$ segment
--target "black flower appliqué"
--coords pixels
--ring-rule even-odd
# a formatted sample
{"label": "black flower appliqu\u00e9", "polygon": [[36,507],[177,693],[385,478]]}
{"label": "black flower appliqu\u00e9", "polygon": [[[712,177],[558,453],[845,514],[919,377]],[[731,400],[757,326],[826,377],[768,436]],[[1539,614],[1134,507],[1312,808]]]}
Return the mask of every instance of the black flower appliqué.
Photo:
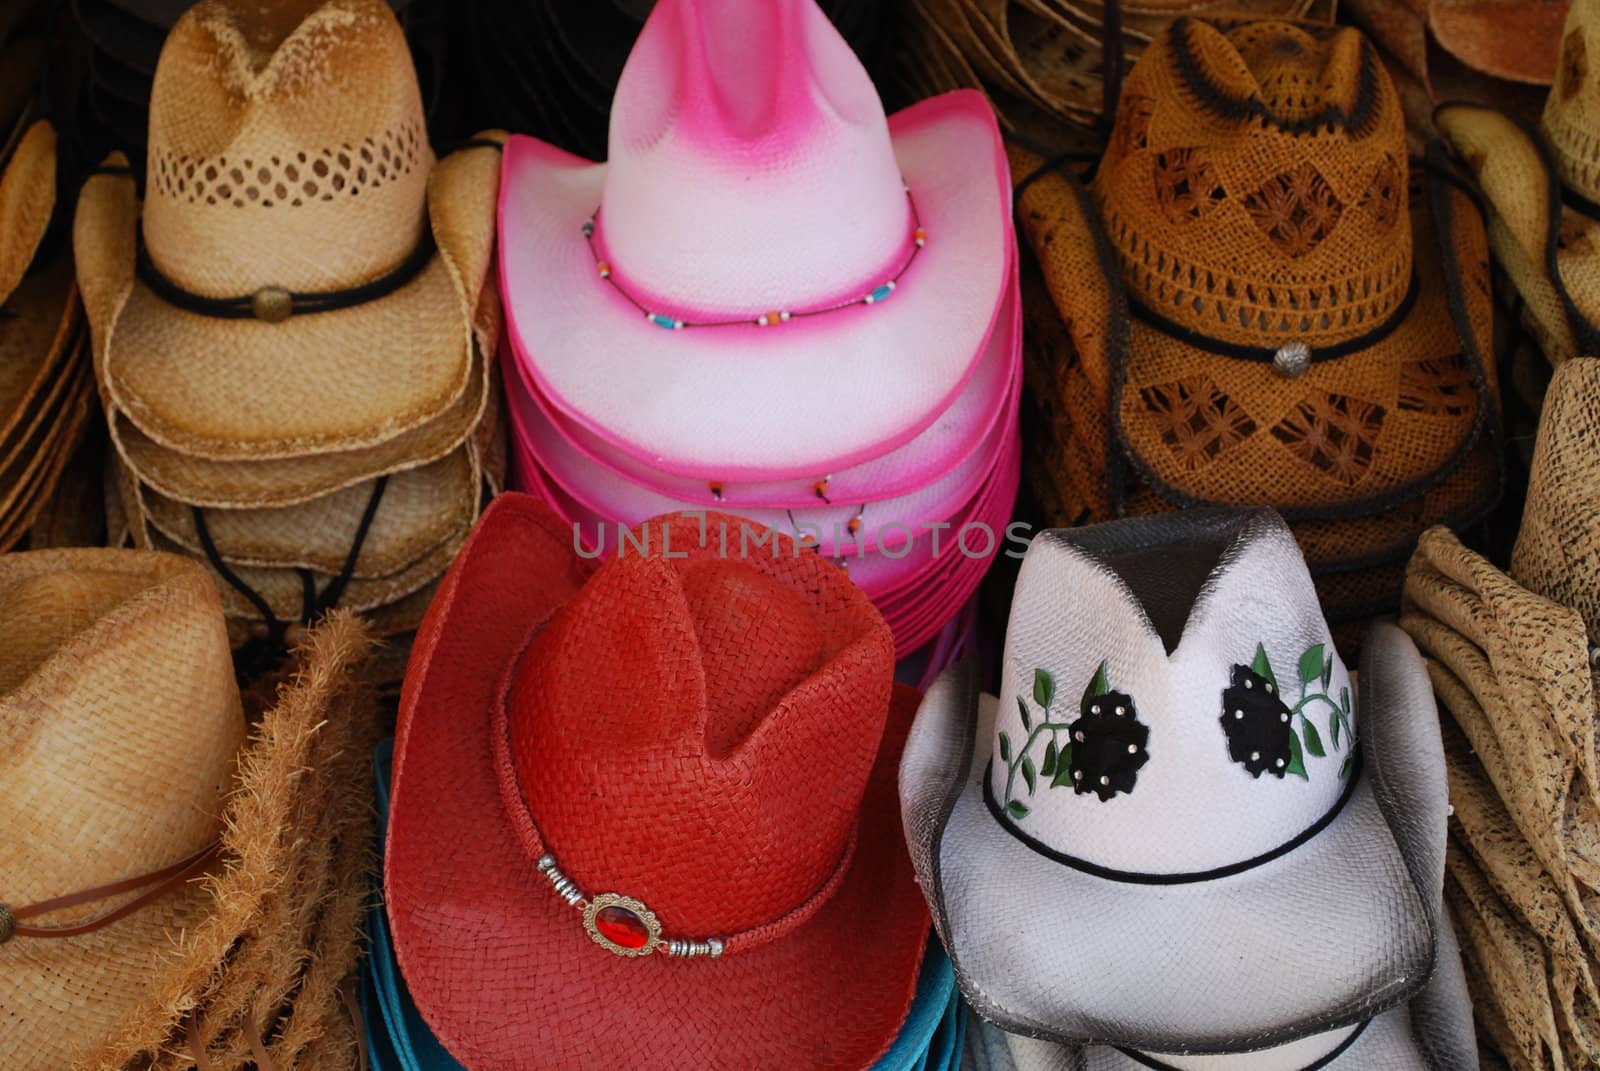
{"label": "black flower appliqu\u00e9", "polygon": [[1125,693],[1107,690],[1097,695],[1085,695],[1080,708],[1080,717],[1069,726],[1072,748],[1070,770],[1074,791],[1079,794],[1093,792],[1103,801],[1134,789],[1138,771],[1148,762],[1149,728],[1139,721],[1133,699]]}
{"label": "black flower appliqu\u00e9", "polygon": [[1282,693],[1278,679],[1262,644],[1258,645],[1251,665],[1233,665],[1229,685],[1222,693],[1223,712],[1219,720],[1227,741],[1229,756],[1256,779],[1266,773],[1281,779],[1291,774],[1309,781],[1305,755],[1322,758],[1328,754],[1312,714],[1326,709],[1328,733],[1335,751],[1340,748],[1342,738],[1349,750],[1339,772],[1341,779],[1348,776],[1354,760],[1354,735],[1349,688],[1342,688],[1337,702],[1329,692],[1335,663],[1322,643],[1311,646],[1299,658],[1300,695],[1292,706]]}
{"label": "black flower appliqu\u00e9", "polygon": [[1223,693],[1224,710],[1221,721],[1228,743],[1230,758],[1243,765],[1252,776],[1258,777],[1264,772],[1283,778],[1291,760],[1292,715],[1288,706],[1283,703],[1273,682],[1244,665],[1235,665],[1232,670],[1231,684]]}
{"label": "black flower appliqu\u00e9", "polygon": [[[1025,697],[1017,696],[1019,716],[1027,737],[1015,748],[1007,731],[998,732],[997,753],[1007,767],[1003,810],[1011,819],[1023,819],[1031,812],[1031,802],[1042,781],[1048,790],[1071,786],[1077,794],[1094,793],[1103,801],[1133,790],[1138,770],[1148,761],[1149,728],[1139,721],[1132,696],[1111,690],[1103,661],[1083,694],[1078,719],[1069,723],[1050,716],[1057,689],[1053,675],[1041,668],[1035,670],[1032,697],[1039,710],[1033,711]],[[1035,763],[1035,749],[1043,742],[1042,762]]]}

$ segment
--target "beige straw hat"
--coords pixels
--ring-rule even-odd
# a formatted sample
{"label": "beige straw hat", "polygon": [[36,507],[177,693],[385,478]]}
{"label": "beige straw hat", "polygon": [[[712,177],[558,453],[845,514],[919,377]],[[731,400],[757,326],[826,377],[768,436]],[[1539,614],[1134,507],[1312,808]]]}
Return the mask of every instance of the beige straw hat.
{"label": "beige straw hat", "polygon": [[[132,551],[73,550],[4,555],[0,565],[0,817],[31,832],[0,847],[0,898],[11,905],[0,941],[0,1065],[14,1070],[190,1065],[186,1032],[206,1042],[216,1068],[242,1067],[258,1033],[278,1067],[353,1067],[355,1054],[333,990],[355,959],[361,881],[348,881],[370,851],[370,803],[358,762],[375,730],[375,709],[353,675],[368,646],[362,627],[340,614],[312,633],[283,689],[266,701],[249,739],[214,586],[199,565],[175,556]],[[346,1056],[312,1064],[295,1060],[323,1029],[346,1043]],[[328,963],[307,965],[308,953],[326,949]]]}
{"label": "beige straw hat", "polygon": [[431,460],[459,444],[475,423],[482,402],[457,405],[474,385],[473,326],[492,251],[498,153],[470,150],[456,166],[433,168],[411,56],[390,9],[378,0],[330,0],[305,15],[305,5],[255,6],[208,0],[184,15],[168,38],[153,88],[148,171],[142,219],[125,176],[92,178],[81,197],[76,235],[82,286],[88,296],[108,403],[150,439],[183,455],[212,460],[255,460],[346,453],[427,429],[427,443],[410,451]]}

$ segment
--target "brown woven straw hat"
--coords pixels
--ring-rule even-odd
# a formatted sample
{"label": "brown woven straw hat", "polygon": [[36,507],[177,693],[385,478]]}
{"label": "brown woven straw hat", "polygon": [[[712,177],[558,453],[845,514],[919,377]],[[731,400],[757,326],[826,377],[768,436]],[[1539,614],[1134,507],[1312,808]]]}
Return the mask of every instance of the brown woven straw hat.
{"label": "brown woven straw hat", "polygon": [[152,92],[148,173],[142,219],[125,177],[98,176],[83,191],[76,231],[81,285],[91,311],[108,403],[154,442],[194,458],[244,461],[367,449],[426,427],[438,433],[437,457],[459,443],[472,426],[477,409],[447,421],[473,380],[473,325],[492,250],[496,154],[477,166],[433,167],[411,58],[394,15],[380,0],[328,0],[307,13],[305,4],[269,6],[206,0],[184,15],[167,39]]}
{"label": "brown woven straw hat", "polygon": [[1561,41],[1559,67],[1536,131],[1519,118],[1485,106],[1452,103],[1441,106],[1435,117],[1438,128],[1472,169],[1490,208],[1490,235],[1495,252],[1524,303],[1526,323],[1548,359],[1556,365],[1574,356],[1600,355],[1600,143],[1600,2],[1573,0]]}
{"label": "brown woven straw hat", "polygon": [[1492,315],[1483,229],[1466,193],[1429,171],[1409,182],[1403,115],[1374,48],[1354,29],[1315,34],[1285,23],[1247,23],[1225,31],[1197,20],[1182,20],[1148,52],[1129,76],[1109,150],[1097,173],[1093,189],[1126,281],[1133,321],[1127,359],[1111,378],[1111,422],[1143,477],[1172,501],[1271,504],[1291,518],[1353,516],[1378,512],[1425,490],[1459,467],[1496,410],[1489,350]]}
{"label": "brown woven straw hat", "polygon": [[[358,760],[377,723],[371,697],[353,681],[368,640],[353,619],[338,615],[312,633],[282,687],[241,708],[214,586],[199,565],[175,556],[133,551],[38,551],[0,557],[0,608],[13,628],[0,659],[0,813],[30,826],[31,835],[0,850],[0,865],[17,930],[0,948],[0,1010],[7,1022],[0,1058],[7,1068],[189,1067],[194,1045],[204,1045],[219,1070],[245,1066],[260,1038],[278,1067],[354,1067],[355,1051],[335,990],[355,962],[363,869],[370,849],[370,803]],[[322,1034],[345,1045],[317,1064],[296,1060]],[[77,892],[88,898],[37,914],[26,907]],[[32,932],[79,925],[88,932],[45,936]],[[257,724],[246,739],[247,712]]]}

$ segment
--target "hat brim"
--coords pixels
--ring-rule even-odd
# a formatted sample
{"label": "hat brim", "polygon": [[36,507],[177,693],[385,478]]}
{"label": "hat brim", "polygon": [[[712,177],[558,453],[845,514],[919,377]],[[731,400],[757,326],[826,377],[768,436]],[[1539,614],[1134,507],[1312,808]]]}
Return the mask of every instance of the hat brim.
{"label": "hat brim", "polygon": [[[506,147],[500,211],[502,288],[512,344],[540,390],[566,417],[621,449],[678,476],[718,480],[815,479],[889,452],[912,440],[948,409],[971,378],[1002,313],[1014,257],[1007,164],[992,113],[977,92],[960,92],[921,102],[889,119],[894,149],[930,242],[890,300],[770,328],[755,326],[669,332],[653,326],[599,277],[581,227],[600,203],[607,166],[585,162],[532,138],[511,138]],[[819,443],[817,428],[831,429]]]}
{"label": "hat brim", "polygon": [[573,553],[573,532],[529,497],[511,495],[496,500],[447,576],[415,642],[399,718],[385,866],[385,898],[400,966],[417,1006],[441,1042],[462,1061],[482,1071],[523,1066],[533,1045],[543,1062],[577,1071],[633,1066],[668,1051],[689,1062],[773,1068],[862,1067],[888,1050],[907,1016],[926,942],[926,913],[901,840],[894,802],[896,766],[915,695],[898,688],[880,755],[863,798],[855,852],[839,890],[812,918],[782,939],[745,953],[714,960],[622,959],[596,948],[567,906],[535,871],[504,809],[489,736],[498,682],[532,627],[576,594],[592,567]]}
{"label": "hat brim", "polygon": [[[1021,443],[1013,418],[1005,445],[975,496],[951,518],[935,555],[932,535],[925,533],[886,551],[852,552],[840,560],[849,570],[853,581],[872,599],[895,635],[897,657],[906,657],[932,639],[977,589],[993,557],[987,551],[1002,552],[1020,478]],[[543,469],[514,432],[515,486],[540,498],[578,531],[581,543],[589,553],[605,553],[617,546],[616,521],[594,512],[565,492]],[[970,524],[985,526],[994,538],[993,547],[975,546],[970,554],[960,551],[961,532]]]}
{"label": "hat brim", "polygon": [[332,311],[301,314],[277,324],[203,316],[168,304],[149,289],[135,270],[139,208],[127,176],[102,175],[91,178],[81,193],[75,242],[81,251],[98,244],[113,251],[79,257],[84,288],[116,295],[103,305],[88,299],[92,315],[105,308],[96,327],[101,379],[109,403],[154,443],[195,459],[232,462],[291,459],[377,447],[417,429],[436,427],[471,391],[475,332],[473,319],[494,243],[493,210],[497,178],[494,155],[485,148],[439,161],[428,183],[428,220],[439,250],[416,277],[383,298]]}
{"label": "hat brim", "polygon": [[[464,446],[437,462],[389,476],[351,575],[365,579],[390,576],[407,568],[451,538],[468,529],[477,515],[482,482],[474,449]],[[231,564],[264,567],[300,567],[337,575],[344,567],[364,515],[376,492],[375,484],[369,481],[293,507],[277,509],[206,509],[207,530],[221,559]],[[196,556],[204,553],[192,507],[145,486],[139,495],[149,525]]]}
{"label": "hat brim", "polygon": [[55,132],[50,123],[42,120],[31,125],[20,139],[0,174],[0,302],[5,302],[16,288],[33,261],[54,213],[57,173]]}
{"label": "hat brim", "polygon": [[1433,0],[1429,5],[1429,26],[1441,46],[1466,65],[1498,79],[1547,86],[1554,81],[1559,61],[1560,44],[1570,4],[1537,0]]}
{"label": "hat brim", "polygon": [[[912,440],[882,456],[827,475],[829,499],[842,502],[877,502],[922,490],[968,459],[991,439],[1003,414],[1014,410],[1021,385],[1020,309],[1002,313],[973,377],[949,408]],[[818,503],[816,484],[821,471],[799,480],[723,483],[720,496],[709,480],[676,476],[624,451],[566,417],[540,393],[525,363],[515,359],[506,345],[501,363],[512,413],[526,426],[541,418],[550,424],[566,444],[588,461],[637,486],[681,503],[717,508],[815,508]]]}
{"label": "hat brim", "polygon": [[141,481],[166,496],[191,505],[234,509],[291,507],[380,476],[431,463],[460,447],[498,401],[480,347],[474,346],[471,388],[439,419],[373,447],[293,458],[229,462],[192,457],[172,450],[151,439],[115,405],[107,407],[107,422],[112,442],[124,462],[137,473]]}
{"label": "hat brim", "polygon": [[1409,640],[1393,626],[1379,624],[1367,638],[1361,671],[1360,722],[1366,754],[1352,795],[1334,820],[1307,842],[1269,862],[1227,877],[1185,884],[1142,884],[1105,879],[1048,858],[1006,831],[985,805],[982,786],[987,760],[978,742],[993,738],[979,727],[979,702],[970,667],[957,667],[929,690],[907,748],[902,770],[902,796],[912,853],[967,1001],[986,1019],[1008,1031],[1059,1043],[1102,1043],[1165,1052],[1221,1053],[1284,1043],[1356,1023],[1409,998],[1431,971],[1438,893],[1428,889],[1442,854],[1444,805],[1428,803],[1426,791],[1445,799],[1442,754],[1427,673]]}
{"label": "hat brim", "polygon": [[1435,110],[1434,123],[1472,172],[1490,208],[1488,232],[1495,253],[1522,299],[1537,342],[1553,364],[1559,364],[1574,356],[1592,355],[1600,336],[1562,277],[1561,263],[1568,255],[1561,247],[1561,232],[1570,214],[1561,201],[1561,183],[1547,146],[1537,132],[1521,119],[1487,106],[1449,101]]}
{"label": "hat brim", "polygon": [[[1358,1026],[1342,1028],[1319,1046],[1290,1054],[1282,1051],[1231,1054],[1230,1071],[1266,1071],[1287,1067],[1325,1068],[1329,1071],[1465,1071],[1478,1065],[1471,1000],[1467,992],[1460,952],[1452,928],[1441,927],[1436,968],[1426,987],[1410,1004],[1389,1010]],[[1010,1034],[980,1020],[972,1025],[983,1035],[977,1046],[976,1071],[1178,1071],[1159,1057],[1137,1057],[1113,1047],[1100,1046],[1078,1049]]]}
{"label": "hat brim", "polygon": [[[1136,316],[1131,322],[1126,359],[1120,370],[1113,366],[1110,410],[1115,430],[1137,470],[1162,496],[1179,505],[1272,505],[1289,521],[1367,516],[1410,501],[1454,473],[1498,411],[1488,247],[1476,206],[1466,192],[1430,174],[1420,194],[1411,196],[1416,302],[1394,329],[1362,350],[1332,360],[1314,361],[1302,375],[1285,379],[1267,362],[1221,358]],[[1189,397],[1199,397],[1201,413],[1227,425],[1204,457],[1198,459],[1179,433],[1169,434],[1163,421],[1180,416]],[[1360,461],[1345,462],[1327,447],[1330,441],[1360,442]],[[1319,440],[1314,431],[1324,419],[1335,429]]]}

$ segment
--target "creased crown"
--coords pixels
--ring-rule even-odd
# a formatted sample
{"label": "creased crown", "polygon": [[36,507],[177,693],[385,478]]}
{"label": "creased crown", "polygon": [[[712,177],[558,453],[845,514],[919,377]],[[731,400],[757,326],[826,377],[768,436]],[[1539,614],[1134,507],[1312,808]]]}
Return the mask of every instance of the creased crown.
{"label": "creased crown", "polygon": [[1556,75],[1542,115],[1543,129],[1561,181],[1590,199],[1600,199],[1600,70],[1600,4],[1593,0],[1573,0],[1562,36]]}
{"label": "creased crown", "polygon": [[867,72],[813,0],[662,0],[653,11],[622,73],[613,106],[600,231],[617,276],[667,307],[694,312],[744,316],[838,300],[877,280],[907,255],[910,213],[881,102]]}
{"label": "creased crown", "polygon": [[[634,531],[647,545],[626,544],[536,636],[522,657],[508,697],[512,760],[540,837],[566,873],[591,891],[616,890],[645,900],[668,927],[687,935],[722,936],[783,917],[823,887],[846,855],[886,719],[893,671],[893,640],[881,618],[843,572],[782,537],[730,517],[708,514],[703,530],[698,515],[650,522]],[[766,537],[763,545],[741,546],[741,529]]]}
{"label": "creased crown", "polygon": [[20,906],[152,871],[193,854],[218,834],[223,796],[229,785],[245,729],[218,594],[205,568],[175,555],[121,550],[51,550],[0,556],[0,824],[27,834],[0,838],[0,901]]}
{"label": "creased crown", "polygon": [[351,288],[392,270],[414,250],[425,225],[426,181],[435,159],[428,144],[418,85],[408,46],[391,10],[382,0],[328,0],[265,5],[244,0],[203,0],[183,16],[166,39],[152,89],[143,232],[157,269],[188,290],[212,297],[238,297],[268,286],[311,292]]}
{"label": "creased crown", "polygon": [[1345,790],[1357,725],[1349,675],[1335,651],[1303,559],[1289,529],[1273,511],[1201,510],[1043,534],[1030,547],[1019,575],[1007,638],[989,783],[994,799],[1019,829],[1054,849],[1108,868],[1146,874],[1202,872],[1248,860],[1284,844],[1326,814]]}
{"label": "creased crown", "polygon": [[1095,188],[1134,298],[1156,313],[1204,336],[1244,345],[1274,347],[1301,340],[1314,348],[1371,332],[1402,304],[1411,285],[1412,257],[1404,118],[1396,92],[1372,45],[1355,30],[1312,31],[1287,22],[1260,21],[1223,28],[1193,19],[1180,19],[1155,41],[1128,75],[1109,149],[1097,172]]}

